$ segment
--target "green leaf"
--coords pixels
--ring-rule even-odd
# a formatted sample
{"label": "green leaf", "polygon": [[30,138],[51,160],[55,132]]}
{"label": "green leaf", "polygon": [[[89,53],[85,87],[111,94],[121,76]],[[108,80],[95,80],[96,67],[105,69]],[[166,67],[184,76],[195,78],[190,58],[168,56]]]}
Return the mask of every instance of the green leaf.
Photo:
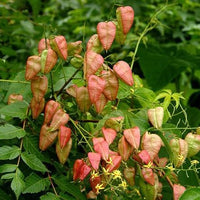
{"label": "green leaf", "polygon": [[39,177],[37,174],[33,173],[25,179],[25,183],[26,185],[24,189],[23,194],[28,193],[37,193],[45,190],[46,187],[49,186],[50,183],[48,179],[49,178],[45,178]]}
{"label": "green leaf", "polygon": [[14,103],[13,103],[5,106],[0,109],[0,113],[7,116],[13,117],[17,117],[21,119],[25,119],[26,117],[26,112],[29,105],[25,102],[23,101],[19,101]]}
{"label": "green leaf", "polygon": [[26,152],[32,154],[36,155],[38,159],[39,157],[39,159],[44,162],[51,163],[50,159],[48,157],[48,153],[47,156],[43,155],[44,154],[47,152],[42,153],[40,152],[38,147],[39,145],[38,140],[38,136],[30,135],[26,135],[23,139],[23,146]]}
{"label": "green leaf", "polygon": [[29,2],[31,6],[33,11],[34,17],[38,17],[37,16],[40,10],[41,6],[41,1],[39,0],[28,0],[28,2]]}
{"label": "green leaf", "polygon": [[49,192],[48,193],[40,197],[40,200],[60,200],[60,198],[54,194]]}
{"label": "green leaf", "polygon": [[47,172],[48,170],[42,162],[33,154],[28,154],[27,152],[23,152],[21,155],[22,160],[32,169],[38,171],[43,172]]}
{"label": "green leaf", "polygon": [[16,164],[4,164],[0,166],[0,173],[3,173],[12,172],[16,170],[17,166]]}
{"label": "green leaf", "polygon": [[70,194],[76,198],[78,200],[86,200],[85,194],[84,196],[80,191],[80,188],[75,185],[75,183],[69,183],[69,181],[65,178],[67,177],[52,177],[52,178],[61,190],[62,190]]}
{"label": "green leaf", "polygon": [[1,179],[7,179],[5,180],[12,179],[15,177],[15,173],[7,173],[9,174],[5,174],[1,176]]}
{"label": "green leaf", "polygon": [[22,137],[24,137],[26,133],[22,128],[17,128],[14,126],[10,124],[5,124],[4,126],[0,126],[0,140],[7,139],[12,139],[17,137],[19,139]]}
{"label": "green leaf", "polygon": [[131,88],[133,87],[129,86],[120,80],[119,81],[119,88],[117,96],[118,99],[122,99],[128,97],[130,94],[131,96]]}
{"label": "green leaf", "polygon": [[4,146],[0,147],[0,160],[9,160],[7,159],[11,160],[14,159],[19,156],[21,152],[20,148],[16,146],[11,146],[13,147],[9,146]]}
{"label": "green leaf", "polygon": [[22,172],[18,169],[17,169],[14,177],[11,183],[11,188],[14,192],[16,196],[17,200],[18,199],[23,190],[25,186],[25,184],[23,180],[23,176]]}
{"label": "green leaf", "polygon": [[200,188],[189,188],[191,189],[187,189],[182,195],[179,200],[199,200],[200,198]]}

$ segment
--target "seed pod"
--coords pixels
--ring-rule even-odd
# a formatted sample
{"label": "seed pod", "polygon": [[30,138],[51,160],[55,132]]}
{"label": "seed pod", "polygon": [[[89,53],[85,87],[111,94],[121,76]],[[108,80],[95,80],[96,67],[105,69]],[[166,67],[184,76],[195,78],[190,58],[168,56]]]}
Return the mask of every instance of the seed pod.
{"label": "seed pod", "polygon": [[117,134],[115,130],[111,128],[108,128],[102,127],[102,132],[104,136],[105,139],[109,145],[112,144],[112,143],[114,140]]}
{"label": "seed pod", "polygon": [[40,72],[41,68],[41,57],[39,56],[33,55],[35,56],[32,56],[28,57],[26,64],[26,69],[25,78],[26,80],[30,80],[32,79]]}
{"label": "seed pod", "polygon": [[109,146],[107,142],[105,141],[101,141],[103,142],[99,142],[95,144],[94,143],[94,148],[95,152],[99,153],[100,154],[102,159],[106,161],[108,160],[109,154]]}
{"label": "seed pod", "polygon": [[73,179],[75,182],[78,178],[79,180],[80,175],[80,171],[81,167],[86,163],[81,159],[77,159],[74,164],[73,169]]}
{"label": "seed pod", "polygon": [[46,74],[50,72],[53,68],[55,65],[57,61],[57,54],[53,50],[49,48],[48,50],[43,50],[41,56],[41,72]]}
{"label": "seed pod", "polygon": [[101,73],[102,77],[102,79],[104,79],[106,83],[103,92],[107,99],[111,100],[115,100],[117,96],[119,85],[118,79],[117,78],[113,72],[112,70],[108,70],[108,71],[103,70]]}
{"label": "seed pod", "polygon": [[72,145],[72,139],[70,138],[69,140],[63,148],[60,146],[59,142],[56,143],[56,153],[60,163],[64,165],[66,162],[70,152]]}
{"label": "seed pod", "polygon": [[118,155],[119,156],[112,156],[110,157],[111,161],[111,165],[110,163],[106,165],[106,169],[110,172],[111,172],[119,168],[122,160],[122,157]]}
{"label": "seed pod", "polygon": [[138,154],[134,154],[133,156],[133,160],[134,159],[138,162],[144,164],[148,164],[151,160],[151,158],[149,154],[146,150],[144,150],[140,151]]}
{"label": "seed pod", "polygon": [[60,129],[58,128],[62,125],[64,125],[68,122],[69,118],[69,115],[66,113],[61,109],[60,109],[58,110],[57,110],[53,116],[52,120],[50,125],[51,131],[56,131],[54,130]]}
{"label": "seed pod", "polygon": [[96,53],[92,51],[88,51],[85,53],[84,62],[84,76],[87,80],[89,77],[89,76],[95,74],[99,68],[103,65],[104,59],[101,55]]}
{"label": "seed pod", "polygon": [[101,53],[103,51],[103,47],[99,39],[98,34],[93,34],[95,35],[92,35],[87,43],[87,51],[92,51],[97,53]]}
{"label": "seed pod", "polygon": [[92,190],[96,195],[97,191],[96,186],[101,183],[101,177],[99,176],[95,177],[91,177],[90,180],[90,185],[92,189]]}
{"label": "seed pod", "polygon": [[36,101],[38,102],[42,101],[41,100],[44,96],[47,91],[48,87],[48,80],[46,76],[39,76],[35,77],[32,81],[31,79],[31,90]]}
{"label": "seed pod", "polygon": [[161,128],[163,122],[164,112],[163,107],[157,107],[153,109],[149,109],[147,113],[148,114],[148,118],[152,125],[156,128]]}
{"label": "seed pod", "polygon": [[133,23],[134,17],[134,11],[131,6],[127,6],[123,7],[118,7],[116,11],[117,20],[120,25],[120,26],[122,29],[124,34],[127,34],[129,31]]}
{"label": "seed pod", "polygon": [[136,127],[128,129],[125,129],[123,133],[126,139],[129,143],[134,149],[138,149],[140,145],[140,131],[139,127],[136,126]]}
{"label": "seed pod", "polygon": [[59,129],[58,137],[59,147],[62,149],[65,147],[70,139],[71,135],[71,129],[62,125],[61,125]]}
{"label": "seed pod", "polygon": [[38,117],[43,110],[45,105],[45,99],[43,98],[39,101],[37,101],[37,100],[34,96],[31,101],[30,108],[31,106],[32,118],[34,119],[38,118]]}
{"label": "seed pod", "polygon": [[114,40],[116,32],[116,27],[114,23],[110,21],[108,22],[102,22],[98,23],[97,27],[97,31],[99,39],[104,49],[106,50],[110,49],[111,46]]}
{"label": "seed pod", "polygon": [[121,154],[122,160],[127,161],[132,153],[133,152],[133,148],[127,141],[124,136],[122,136],[118,143],[118,149],[120,156]]}
{"label": "seed pod", "polygon": [[68,43],[67,47],[68,53],[69,56],[73,56],[77,54],[78,55],[81,53],[82,49],[82,41],[75,41],[77,42],[72,42]]}
{"label": "seed pod", "polygon": [[41,128],[40,132],[39,147],[42,151],[46,150],[48,147],[52,145],[56,138],[58,134],[58,131],[50,131],[50,127],[48,127],[45,123]]}
{"label": "seed pod", "polygon": [[119,61],[114,65],[113,69],[118,78],[119,78],[125,83],[130,86],[131,86],[135,83],[134,82],[131,69],[129,65],[124,61]]}
{"label": "seed pod", "polygon": [[91,169],[88,165],[84,164],[81,168],[80,170],[80,174],[79,179],[82,181],[86,178],[89,173],[90,173]]}
{"label": "seed pod", "polygon": [[132,168],[125,168],[123,172],[124,176],[126,180],[129,184],[130,186],[134,186],[135,184],[135,168],[131,167]]}
{"label": "seed pod", "polygon": [[93,137],[92,139],[93,145],[96,145],[97,143],[105,141],[106,140],[102,137],[97,137],[99,138]]}
{"label": "seed pod", "polygon": [[97,199],[97,194],[95,194],[92,190],[88,192],[86,196],[88,200],[89,199]]}
{"label": "seed pod", "polygon": [[93,152],[89,152],[88,154],[88,158],[90,162],[90,163],[92,166],[94,170],[98,170],[101,158],[101,154]]}
{"label": "seed pod", "polygon": [[107,119],[104,126],[107,128],[112,128],[116,130],[117,132],[121,131],[123,122],[124,121],[124,117],[120,116],[121,117],[115,117]]}
{"label": "seed pod", "polygon": [[197,154],[200,150],[200,135],[189,133],[188,133],[185,138],[185,140],[188,144],[188,154],[187,156],[188,158],[193,156]]}
{"label": "seed pod", "polygon": [[52,100],[48,101],[45,107],[44,122],[44,124],[49,124],[51,121],[53,117],[53,116],[60,107],[60,104],[59,103],[54,101],[55,100]]}
{"label": "seed pod", "polygon": [[173,157],[172,159],[174,160],[172,160],[174,164],[175,167],[180,167],[184,162],[187,156],[188,152],[188,143],[184,140],[180,138],[178,139],[174,139],[170,140],[170,146],[173,153]]}
{"label": "seed pod", "polygon": [[174,184],[173,187],[173,200],[179,200],[179,199],[186,189],[184,186],[176,184]]}
{"label": "seed pod", "polygon": [[66,92],[73,97],[76,98],[76,91],[78,87],[78,86],[74,84],[75,85],[72,85],[66,89]]}
{"label": "seed pod", "polygon": [[149,168],[142,168],[142,170],[141,170],[144,180],[151,185],[155,185],[155,182],[153,170]]}
{"label": "seed pod", "polygon": [[98,100],[95,102],[94,103],[95,108],[97,113],[101,113],[103,110],[108,101],[104,94],[102,92]]}
{"label": "seed pod", "polygon": [[51,48],[50,46],[49,39],[42,38],[39,42],[38,45],[38,50],[39,54],[41,54],[43,50]]}
{"label": "seed pod", "polygon": [[83,58],[81,55],[75,54],[74,56],[70,61],[71,65],[76,68],[78,69],[79,68],[83,66],[84,59]]}
{"label": "seed pod", "polygon": [[56,37],[51,37],[50,39],[50,43],[51,47],[57,54],[61,59],[66,60],[68,55],[67,48],[67,42],[64,36],[54,36]]}
{"label": "seed pod", "polygon": [[146,150],[149,154],[151,158],[151,160],[155,160],[153,159],[158,155],[158,151],[159,152],[162,145],[162,141],[160,137],[158,135],[154,134],[150,134],[147,132],[143,135],[142,139],[141,144],[142,149]]}
{"label": "seed pod", "polygon": [[106,80],[102,79],[95,75],[91,75],[88,79],[88,90],[91,103],[95,103],[100,97],[105,87],[106,82],[104,81]]}
{"label": "seed pod", "polygon": [[89,96],[88,90],[87,88],[82,86],[82,87],[76,89],[76,100],[80,110],[83,112],[87,112],[89,109],[91,105],[91,102]]}
{"label": "seed pod", "polygon": [[14,103],[18,101],[23,101],[23,96],[19,94],[10,94],[8,98],[8,104],[10,104]]}

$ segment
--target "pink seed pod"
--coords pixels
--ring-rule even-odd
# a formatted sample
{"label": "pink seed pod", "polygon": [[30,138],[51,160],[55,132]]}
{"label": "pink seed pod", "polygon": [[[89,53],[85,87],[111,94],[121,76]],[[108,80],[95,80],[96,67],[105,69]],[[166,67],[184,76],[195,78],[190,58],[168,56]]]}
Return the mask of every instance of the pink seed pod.
{"label": "pink seed pod", "polygon": [[50,127],[45,124],[41,127],[40,133],[39,144],[39,148],[43,151],[47,149],[47,148],[53,144],[57,137],[58,133],[58,131],[50,131]]}
{"label": "pink seed pod", "polygon": [[110,156],[111,163],[110,163],[106,165],[106,169],[110,172],[111,172],[119,168],[122,160],[122,157],[118,155],[119,156],[117,156],[113,155],[115,156]]}
{"label": "pink seed pod", "polygon": [[65,126],[61,125],[59,129],[58,136],[59,147],[62,149],[65,147],[70,139],[71,135],[71,129]]}
{"label": "pink seed pod", "polygon": [[98,100],[95,102],[94,103],[95,108],[97,113],[101,113],[103,110],[108,101],[104,94],[102,92]]}
{"label": "pink seed pod", "polygon": [[89,93],[87,88],[82,86],[82,87],[76,89],[76,101],[79,107],[79,109],[83,112],[87,112],[89,109],[91,105],[91,102],[89,97]]}
{"label": "pink seed pod", "polygon": [[41,72],[45,74],[49,73],[53,68],[55,65],[57,61],[57,54],[53,50],[49,48],[48,50],[43,50],[41,54]]}
{"label": "pink seed pod", "polygon": [[92,51],[88,51],[85,53],[84,62],[84,75],[87,80],[91,74],[92,75],[96,73],[99,68],[103,65],[104,59],[101,55],[96,53]]}
{"label": "pink seed pod", "polygon": [[67,93],[73,97],[76,98],[76,91],[78,87],[78,86],[74,84],[74,85],[69,86],[66,90]]}
{"label": "pink seed pod", "polygon": [[124,136],[122,136],[118,143],[118,149],[120,156],[121,154],[122,160],[127,161],[131,155],[133,151],[133,147],[128,143]]}
{"label": "pink seed pod", "polygon": [[48,80],[46,76],[36,76],[35,78],[31,80],[31,90],[36,101],[38,102],[42,101],[41,100],[44,96],[47,91],[48,87]]}
{"label": "pink seed pod", "polygon": [[101,73],[101,78],[105,80],[106,84],[105,83],[105,87],[103,91],[104,94],[107,99],[113,101],[111,100],[115,100],[117,96],[119,86],[119,82],[117,77],[116,76],[113,72],[112,70],[108,70],[108,71],[103,70]]}
{"label": "pink seed pod", "polygon": [[140,131],[139,127],[136,126],[136,127],[128,129],[125,129],[124,132],[123,132],[126,139],[129,143],[134,149],[138,149],[140,145]]}
{"label": "pink seed pod", "polygon": [[157,107],[153,109],[149,109],[147,113],[148,114],[148,118],[151,124],[156,128],[161,128],[163,121],[164,114],[164,110],[163,107]]}
{"label": "pink seed pod", "polygon": [[123,172],[124,176],[124,177],[129,184],[130,186],[134,186],[135,184],[135,177],[136,171],[134,167],[129,167],[131,168],[126,167],[128,168],[125,168]]}
{"label": "pink seed pod", "polygon": [[176,184],[174,184],[173,187],[173,200],[179,200],[179,199],[186,189],[184,186]]}
{"label": "pink seed pod", "polygon": [[32,118],[34,119],[38,118],[38,117],[43,110],[45,105],[45,99],[43,98],[39,101],[37,101],[37,100],[34,96],[31,101],[30,108],[31,106]]}
{"label": "pink seed pod", "polygon": [[69,56],[73,56],[77,54],[77,55],[81,55],[80,54],[82,50],[82,41],[75,41],[77,42],[72,42],[68,43],[67,48],[68,50],[68,54]]}
{"label": "pink seed pod", "polygon": [[106,50],[110,49],[111,46],[114,40],[116,32],[116,27],[114,23],[110,21],[108,22],[102,22],[98,23],[97,27],[97,31],[99,39],[104,49]]}
{"label": "pink seed pod", "polygon": [[160,137],[158,135],[154,134],[150,134],[147,132],[143,135],[142,139],[141,144],[142,149],[147,151],[149,154],[151,158],[151,160],[155,160],[153,159],[158,155],[158,151],[159,152],[162,145],[162,141]]}
{"label": "pink seed pod", "polygon": [[104,136],[105,139],[109,145],[112,144],[112,143],[116,137],[117,133],[114,129],[110,128],[108,128],[102,127],[102,132]]}
{"label": "pink seed pod", "polygon": [[94,148],[95,152],[99,153],[100,154],[102,159],[106,161],[108,160],[109,154],[109,146],[107,142],[105,141],[101,141],[103,142],[99,142],[94,145]]}
{"label": "pink seed pod", "polygon": [[144,180],[151,185],[155,185],[155,180],[153,170],[150,168],[142,168],[142,170],[141,170]]}
{"label": "pink seed pod", "polygon": [[116,11],[117,20],[120,25],[120,26],[122,29],[124,34],[127,34],[131,28],[132,25],[134,20],[134,11],[131,6],[127,6],[123,7],[118,7]]}
{"label": "pink seed pod", "polygon": [[106,80],[102,79],[99,77],[95,75],[91,75],[88,79],[88,90],[91,103],[94,103],[99,100],[100,97],[105,87],[106,82],[104,81]]}
{"label": "pink seed pod", "polygon": [[56,37],[51,37],[50,39],[50,43],[51,47],[57,54],[61,59],[66,60],[68,55],[67,46],[67,42],[64,36],[54,36]]}
{"label": "pink seed pod", "polygon": [[25,77],[26,80],[30,80],[34,78],[39,73],[41,69],[41,57],[39,56],[33,55],[35,56],[32,56],[28,57],[26,64],[26,68]]}
{"label": "pink seed pod", "polygon": [[124,61],[119,61],[114,65],[113,69],[116,75],[125,83],[130,86],[131,86],[135,83],[134,82],[131,69],[129,65]]}
{"label": "pink seed pod", "polygon": [[51,121],[53,117],[53,116],[60,107],[60,104],[57,102],[53,100],[51,100],[47,102],[45,108],[44,120],[44,124],[49,124]]}
{"label": "pink seed pod", "polygon": [[99,39],[98,34],[93,34],[95,35],[92,35],[87,43],[87,51],[92,51],[97,53],[101,53],[103,51],[103,47]]}
{"label": "pink seed pod", "polygon": [[145,150],[143,150],[138,153],[133,155],[133,159],[142,164],[147,164],[151,161],[152,161],[150,156],[148,152]]}
{"label": "pink seed pod", "polygon": [[101,158],[101,154],[93,152],[89,152],[88,154],[88,158],[90,162],[90,164],[91,164],[93,169],[96,170],[98,170]]}
{"label": "pink seed pod", "polygon": [[73,179],[75,182],[78,178],[79,180],[80,174],[80,170],[85,163],[82,159],[77,159],[74,164],[73,169]]}
{"label": "pink seed pod", "polygon": [[[94,194],[97,194],[98,190],[97,192],[96,186],[101,183],[101,177],[100,176],[92,177],[91,175],[90,180],[90,185],[92,189],[92,193],[93,191],[94,193],[92,196],[96,197],[95,196]],[[97,198],[93,198],[91,199],[96,199]],[[92,198],[88,198],[90,199]]]}
{"label": "pink seed pod", "polygon": [[94,147],[97,143],[105,141],[106,140],[102,137],[96,137],[98,138],[94,137],[93,136],[92,140]]}
{"label": "pink seed pod", "polygon": [[51,48],[50,45],[49,39],[42,38],[39,42],[38,45],[38,53],[41,54],[43,50]]}
{"label": "pink seed pod", "polygon": [[8,105],[18,101],[23,101],[23,96],[19,94],[10,94],[8,98]]}
{"label": "pink seed pod", "polygon": [[56,144],[56,153],[60,163],[64,165],[66,162],[70,152],[72,145],[72,140],[70,137],[69,140],[63,148],[62,149],[58,141]]}
{"label": "pink seed pod", "polygon": [[50,124],[51,131],[54,131],[60,128],[61,125],[63,125],[63,126],[67,123],[69,119],[69,115],[66,113],[65,113],[63,109],[58,109],[53,116],[52,120]]}

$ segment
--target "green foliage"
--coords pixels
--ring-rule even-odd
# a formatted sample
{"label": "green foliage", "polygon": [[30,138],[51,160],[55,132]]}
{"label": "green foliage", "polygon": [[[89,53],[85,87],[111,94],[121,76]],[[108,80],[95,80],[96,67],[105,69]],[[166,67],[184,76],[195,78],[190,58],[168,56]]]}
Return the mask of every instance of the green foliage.
{"label": "green foliage", "polygon": [[182,196],[181,195],[180,200],[187,200],[188,199],[195,200],[199,198],[200,198],[200,189],[198,188],[191,188],[187,190],[186,190]]}

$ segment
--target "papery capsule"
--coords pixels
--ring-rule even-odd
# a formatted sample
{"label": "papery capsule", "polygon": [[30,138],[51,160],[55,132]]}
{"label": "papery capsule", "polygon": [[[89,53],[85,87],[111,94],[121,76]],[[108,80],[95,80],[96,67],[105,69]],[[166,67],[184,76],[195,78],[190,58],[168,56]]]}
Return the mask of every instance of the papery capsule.
{"label": "papery capsule", "polygon": [[157,107],[153,109],[149,109],[147,113],[148,114],[148,118],[152,125],[156,128],[161,128],[163,121],[164,114],[164,110],[163,107]]}
{"label": "papery capsule", "polygon": [[137,127],[134,127],[129,129],[125,129],[123,133],[126,139],[129,143],[132,147],[133,146],[134,149],[138,149],[140,145],[140,131],[139,127],[135,126]]}
{"label": "papery capsule", "polygon": [[73,169],[73,179],[75,182],[78,178],[79,180],[80,175],[80,171],[81,167],[86,163],[81,159],[77,159],[74,164]]}
{"label": "papery capsule", "polygon": [[94,103],[95,108],[97,113],[101,113],[106,105],[108,101],[104,94],[102,92],[98,100],[95,102]]}
{"label": "papery capsule", "polygon": [[70,139],[71,135],[71,129],[65,126],[61,125],[59,129],[58,138],[59,145],[61,149],[65,147]]}
{"label": "papery capsule", "polygon": [[94,170],[98,170],[101,158],[101,154],[100,153],[90,152],[88,154],[88,158],[90,162],[90,163],[92,166]]}
{"label": "papery capsule", "polygon": [[30,107],[31,107],[32,118],[34,119],[38,118],[38,117],[43,110],[45,105],[45,99],[43,98],[39,101],[37,101],[37,100],[34,96],[31,101]]}
{"label": "papery capsule", "polygon": [[23,101],[23,96],[19,94],[10,94],[8,98],[8,104],[11,104],[18,101]]}
{"label": "papery capsule", "polygon": [[82,41],[75,41],[77,42],[72,42],[68,43],[67,47],[68,51],[68,55],[71,56],[73,56],[77,54],[78,55],[81,53],[82,49]]}
{"label": "papery capsule", "polygon": [[173,187],[173,200],[179,200],[179,199],[186,189],[184,186],[176,184],[174,184]]}
{"label": "papery capsule", "polygon": [[99,142],[95,144],[94,143],[94,148],[95,152],[99,153],[100,154],[102,159],[106,161],[108,160],[109,154],[109,146],[107,142],[105,141],[101,141],[103,142]]}
{"label": "papery capsule", "polygon": [[43,38],[39,41],[38,46],[38,50],[39,54],[42,53],[43,50],[51,48],[50,46],[49,39],[45,38],[47,39]]}
{"label": "papery capsule", "polygon": [[116,155],[110,157],[111,161],[112,162],[106,165],[106,169],[110,172],[111,172],[119,168],[122,160],[122,157],[118,155],[119,156],[114,156]]}
{"label": "papery capsule", "polygon": [[104,136],[105,139],[109,145],[112,144],[112,143],[116,137],[117,134],[115,130],[111,128],[108,128],[102,127],[102,132]]}
{"label": "papery capsule", "polygon": [[98,34],[93,34],[95,35],[92,35],[87,43],[87,51],[92,51],[97,53],[101,53],[103,51],[103,47],[99,39]]}
{"label": "papery capsule", "polygon": [[126,180],[129,184],[130,186],[134,186],[135,184],[135,175],[136,171],[134,167],[129,167],[131,168],[125,168],[123,172],[124,176]]}
{"label": "papery capsule", "polygon": [[84,60],[82,56],[77,54],[75,54],[73,58],[70,60],[70,64],[74,67],[78,69],[79,68],[83,66]]}

